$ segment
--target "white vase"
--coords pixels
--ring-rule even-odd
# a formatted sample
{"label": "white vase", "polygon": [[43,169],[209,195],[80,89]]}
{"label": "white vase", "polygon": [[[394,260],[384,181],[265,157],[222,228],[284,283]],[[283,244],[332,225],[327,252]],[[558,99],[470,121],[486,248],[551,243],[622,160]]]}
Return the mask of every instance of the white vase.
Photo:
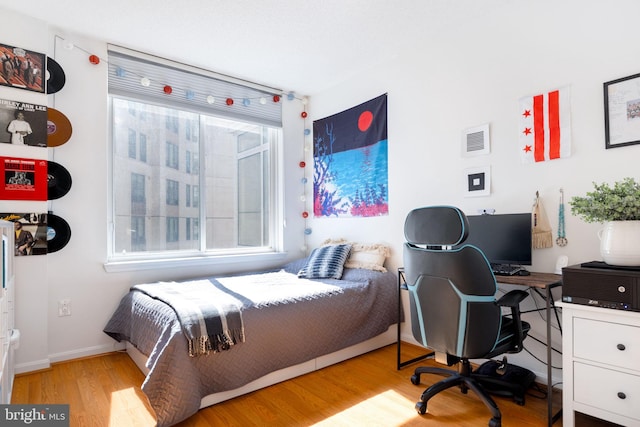
{"label": "white vase", "polygon": [[598,233],[600,238],[600,252],[604,262],[611,265],[624,266],[640,266],[640,221],[611,221],[606,223],[603,229]]}

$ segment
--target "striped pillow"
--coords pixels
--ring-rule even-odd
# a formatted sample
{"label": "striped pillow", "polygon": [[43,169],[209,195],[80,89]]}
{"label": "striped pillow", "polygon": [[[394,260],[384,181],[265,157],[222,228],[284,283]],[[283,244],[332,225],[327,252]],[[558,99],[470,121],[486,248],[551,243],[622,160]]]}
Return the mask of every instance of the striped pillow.
{"label": "striped pillow", "polygon": [[313,250],[304,267],[298,273],[298,277],[312,279],[320,279],[327,278],[340,279],[342,276],[344,265],[350,253],[351,245],[345,244],[333,245],[320,247]]}

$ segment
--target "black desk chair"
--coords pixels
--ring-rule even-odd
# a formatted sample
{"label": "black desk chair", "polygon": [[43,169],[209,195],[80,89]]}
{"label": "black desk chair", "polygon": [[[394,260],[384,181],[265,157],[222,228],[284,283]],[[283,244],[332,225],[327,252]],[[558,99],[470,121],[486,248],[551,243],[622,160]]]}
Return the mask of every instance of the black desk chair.
{"label": "black desk chair", "polygon": [[[443,390],[458,385],[464,394],[469,389],[473,390],[491,411],[490,427],[501,427],[501,412],[482,384],[486,377],[473,372],[469,359],[488,359],[506,353],[515,353],[522,350],[522,343],[531,325],[520,320],[519,304],[528,294],[523,290],[513,290],[496,301],[497,283],[489,263],[481,250],[474,246],[462,244],[468,235],[469,226],[465,214],[457,208],[448,206],[436,206],[416,209],[408,214],[405,225],[404,265],[410,300],[411,327],[414,338],[425,347],[447,355],[448,365],[459,364],[458,371],[434,367],[418,367],[411,379],[413,384],[419,384],[421,373],[439,374],[448,377],[426,388],[415,407],[419,414],[426,413],[428,400]],[[503,316],[501,307],[510,307],[510,316]],[[490,379],[494,386],[497,380]]]}

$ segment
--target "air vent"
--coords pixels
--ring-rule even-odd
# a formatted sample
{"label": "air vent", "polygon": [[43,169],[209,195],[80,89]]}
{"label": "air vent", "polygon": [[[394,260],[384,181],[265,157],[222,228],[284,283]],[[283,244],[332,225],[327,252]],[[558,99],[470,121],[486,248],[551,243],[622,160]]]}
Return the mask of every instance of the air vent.
{"label": "air vent", "polygon": [[487,154],[490,152],[489,123],[484,125],[468,129],[463,133],[462,144],[462,156],[474,156]]}

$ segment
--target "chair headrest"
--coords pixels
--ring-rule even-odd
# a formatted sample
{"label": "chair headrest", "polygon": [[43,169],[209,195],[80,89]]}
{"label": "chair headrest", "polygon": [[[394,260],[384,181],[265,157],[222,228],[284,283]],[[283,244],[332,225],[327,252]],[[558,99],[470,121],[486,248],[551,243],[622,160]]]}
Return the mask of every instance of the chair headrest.
{"label": "chair headrest", "polygon": [[469,225],[466,216],[459,208],[451,206],[430,206],[415,209],[409,212],[405,221],[404,230],[405,238],[408,243],[419,245],[436,246],[454,246],[463,242],[468,236]]}

